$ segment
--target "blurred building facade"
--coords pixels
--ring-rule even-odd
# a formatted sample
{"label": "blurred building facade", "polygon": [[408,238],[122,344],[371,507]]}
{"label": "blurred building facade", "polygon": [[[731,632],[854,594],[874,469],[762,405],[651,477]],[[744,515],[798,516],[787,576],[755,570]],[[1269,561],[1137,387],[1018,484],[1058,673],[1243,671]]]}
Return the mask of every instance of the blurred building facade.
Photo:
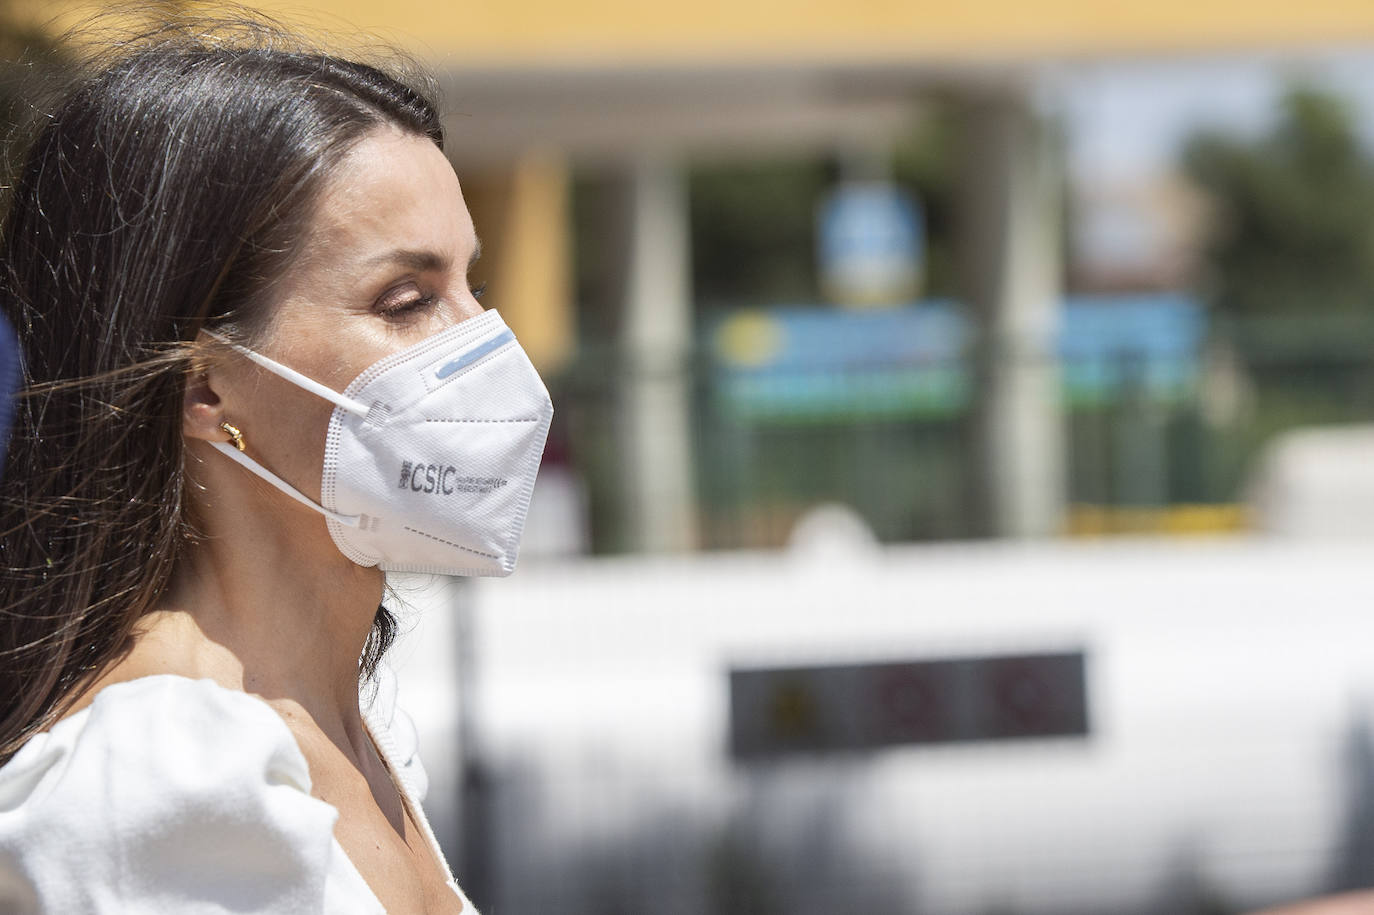
{"label": "blurred building facade", "polygon": [[[341,45],[392,42],[431,66],[443,84],[449,146],[486,251],[478,276],[553,387],[559,412],[536,524],[548,549],[606,552],[779,545],[797,520],[818,502],[847,502],[887,541],[993,535],[1040,536],[1121,524],[1172,505],[1233,503],[1240,469],[1173,473],[1212,446],[1199,415],[1205,381],[1222,374],[1226,352],[1197,352],[1198,384],[1165,404],[1131,380],[1143,357],[1129,340],[1103,375],[1127,378],[1090,410],[1065,385],[1066,338],[1066,293],[1177,293],[1195,284],[1198,243],[1208,215],[1193,190],[1169,178],[1152,187],[1081,187],[1067,174],[1051,86],[1066,65],[1111,54],[1140,56],[1281,47],[1300,51],[1374,35],[1374,12],[1333,2],[1291,10],[1177,3],[1132,4],[1092,19],[1064,0],[1025,11],[1006,4],[810,4],[802,14],[780,0],[679,10],[619,3],[447,6],[411,1],[383,5],[358,2],[257,4],[294,22],[324,28]],[[701,171],[721,162],[820,166],[824,177],[808,210],[839,189],[860,184],[904,190],[899,157],[932,118],[948,126],[937,192],[946,197],[944,218],[931,209],[911,275],[926,278],[922,256],[940,251],[947,263],[929,265],[934,298],[957,300],[968,333],[938,368],[929,355],[829,360],[795,345],[772,385],[849,389],[850,397],[810,411],[801,395],[787,417],[732,412],[738,351],[720,350],[718,330],[755,315],[755,332],[785,338],[797,325],[787,308],[831,314],[827,333],[863,338],[875,307],[937,314],[916,282],[871,296],[847,292],[826,280],[825,239],[805,240],[797,277],[757,297],[708,298],[697,288],[712,211],[700,206]],[[911,394],[912,377],[940,375],[961,388],[958,408],[931,411],[928,396]],[[766,225],[779,201],[761,187],[754,218]],[[894,322],[907,330],[940,321],[926,317]],[[861,250],[849,257],[857,270],[875,269]]]}
{"label": "blurred building facade", "polygon": [[[419,57],[443,83],[450,149],[487,252],[478,276],[554,388],[559,410],[537,522],[547,549],[604,552],[778,545],[808,508],[830,500],[850,504],[886,542],[990,535],[1039,536],[1131,523],[1145,509],[1235,503],[1244,467],[1265,431],[1217,438],[1214,420],[1248,383],[1232,352],[1211,339],[1193,355],[1197,383],[1165,404],[1131,381],[1143,357],[1128,340],[1104,374],[1128,379],[1091,410],[1070,389],[1088,370],[1065,365],[1067,293],[1180,293],[1199,288],[1199,251],[1212,215],[1193,187],[1167,175],[1148,185],[1083,184],[1067,173],[1052,86],[1075,61],[1264,49],[1297,52],[1374,38],[1374,11],[1333,1],[1294,9],[1172,2],[1127,4],[1109,17],[1089,17],[1067,0],[1037,5],[1034,15],[1008,4],[809,4],[802,14],[781,0],[678,10],[612,2],[568,6],[547,0],[469,6],[321,1],[256,6],[363,49],[381,39]],[[813,233],[823,237],[823,196],[860,183],[906,192],[900,161],[932,119],[948,128],[934,185],[944,201],[915,200],[927,216],[907,287],[865,297],[829,283],[825,238],[803,240],[793,282],[749,286],[724,299],[698,288],[714,211],[701,205],[702,172],[721,162],[821,168]],[[758,317],[754,332],[784,338],[796,325],[787,308],[832,314],[829,333],[862,337],[875,306],[938,313],[927,299],[957,301],[969,333],[940,370],[924,356],[835,360],[793,358],[772,384],[850,389],[848,417],[839,400],[809,412],[801,396],[787,418],[731,413],[739,349],[721,351],[718,331]],[[962,406],[941,412],[910,392],[911,378],[941,373],[961,388]],[[92,7],[19,4],[15,10],[65,23]],[[760,185],[753,218],[766,227],[779,200]],[[858,251],[851,267],[874,270]]]}

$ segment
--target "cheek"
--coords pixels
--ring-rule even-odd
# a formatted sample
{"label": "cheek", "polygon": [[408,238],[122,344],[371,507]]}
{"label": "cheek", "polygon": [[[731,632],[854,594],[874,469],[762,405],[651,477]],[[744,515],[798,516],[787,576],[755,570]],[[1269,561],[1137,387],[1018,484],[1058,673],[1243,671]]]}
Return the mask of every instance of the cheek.
{"label": "cheek", "polygon": [[272,376],[258,385],[243,429],[249,449],[260,462],[313,500],[320,500],[324,444],[333,407],[326,401]]}

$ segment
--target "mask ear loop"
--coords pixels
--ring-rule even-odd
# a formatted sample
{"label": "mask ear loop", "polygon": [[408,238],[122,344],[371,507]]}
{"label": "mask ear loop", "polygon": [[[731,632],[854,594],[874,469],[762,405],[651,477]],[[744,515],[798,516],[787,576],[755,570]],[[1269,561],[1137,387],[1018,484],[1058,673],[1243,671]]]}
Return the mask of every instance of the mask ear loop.
{"label": "mask ear loop", "polygon": [[271,372],[349,412],[364,418],[368,417],[371,412],[371,407],[348,397],[293,369],[239,344],[230,341],[214,331],[204,330],[208,336],[231,347],[257,364]]}
{"label": "mask ear loop", "polygon": [[241,465],[257,476],[300,503],[313,509],[328,518],[348,527],[360,527],[361,516],[347,515],[332,511],[314,501],[268,470],[256,461],[225,442],[209,442],[212,447]]}
{"label": "mask ear loop", "polygon": [[[206,330],[207,335],[220,342],[230,346],[264,368],[351,413],[364,417],[370,414],[370,408],[327,387],[297,371],[231,341],[212,331]],[[355,528],[360,526],[361,516],[341,514],[326,508],[308,497],[253,459],[226,442],[208,442],[211,446],[293,499],[342,525]]]}

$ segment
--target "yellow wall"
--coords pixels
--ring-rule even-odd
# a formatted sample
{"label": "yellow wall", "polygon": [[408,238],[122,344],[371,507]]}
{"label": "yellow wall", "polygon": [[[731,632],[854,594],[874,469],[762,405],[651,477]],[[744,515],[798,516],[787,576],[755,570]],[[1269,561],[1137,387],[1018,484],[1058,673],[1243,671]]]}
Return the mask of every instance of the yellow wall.
{"label": "yellow wall", "polygon": [[566,162],[556,154],[533,151],[523,154],[514,164],[505,233],[509,243],[494,279],[502,301],[510,302],[510,323],[533,362],[543,371],[562,368],[572,355],[574,332],[571,299],[573,286],[569,171]]}
{"label": "yellow wall", "polygon": [[[267,0],[253,5],[294,22],[318,22],[342,34],[358,28],[446,63],[537,65],[557,62],[636,63],[672,61],[677,63],[854,60],[955,62],[985,59],[1022,59],[1045,55],[1283,47],[1374,41],[1374,0],[1127,0],[1115,3],[1081,0],[699,0],[688,3],[656,3],[643,0],[320,0]],[[56,0],[20,0],[45,13],[75,5]]]}

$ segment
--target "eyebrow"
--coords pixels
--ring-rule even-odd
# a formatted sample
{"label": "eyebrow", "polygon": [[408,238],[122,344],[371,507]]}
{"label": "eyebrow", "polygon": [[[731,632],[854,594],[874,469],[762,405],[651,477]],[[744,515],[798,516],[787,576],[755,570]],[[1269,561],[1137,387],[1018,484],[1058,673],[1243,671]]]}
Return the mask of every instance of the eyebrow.
{"label": "eyebrow", "polygon": [[[430,250],[416,249],[395,249],[368,259],[365,263],[369,266],[384,263],[394,263],[420,271],[440,271],[450,266],[451,260]],[[467,265],[468,270],[480,259],[482,251],[481,239],[477,239]]]}

